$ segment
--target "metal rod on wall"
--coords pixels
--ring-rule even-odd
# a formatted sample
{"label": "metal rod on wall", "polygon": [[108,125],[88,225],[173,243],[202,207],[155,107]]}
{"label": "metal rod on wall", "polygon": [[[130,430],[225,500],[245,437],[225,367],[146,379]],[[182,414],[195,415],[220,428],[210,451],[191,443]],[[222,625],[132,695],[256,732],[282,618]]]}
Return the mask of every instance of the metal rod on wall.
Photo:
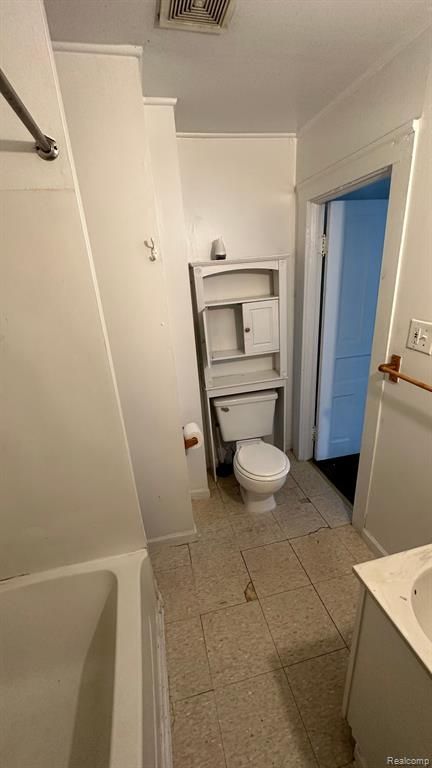
{"label": "metal rod on wall", "polygon": [[36,151],[41,158],[47,160],[53,160],[57,158],[59,151],[55,140],[43,134],[39,127],[33,118],[9,81],[2,69],[0,69],[0,92],[12,108],[18,117],[34,138],[36,142]]}
{"label": "metal rod on wall", "polygon": [[397,355],[392,355],[390,363],[383,363],[378,366],[378,371],[389,375],[389,380],[396,384],[400,379],[415,386],[427,391],[432,392],[432,385],[400,372],[401,361],[401,357]]}

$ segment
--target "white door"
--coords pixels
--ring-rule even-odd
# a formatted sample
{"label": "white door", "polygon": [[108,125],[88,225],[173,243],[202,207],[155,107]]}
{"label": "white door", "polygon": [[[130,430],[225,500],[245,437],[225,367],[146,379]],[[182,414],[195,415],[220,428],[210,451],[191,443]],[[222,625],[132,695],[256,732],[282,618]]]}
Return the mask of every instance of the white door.
{"label": "white door", "polygon": [[325,268],[317,422],[317,438],[315,448],[315,458],[319,460],[359,453],[362,433],[381,267],[388,200],[355,200],[329,203],[327,223],[328,251]]}
{"label": "white door", "polygon": [[279,322],[278,299],[272,299],[264,301],[249,302],[242,304],[243,316],[244,344],[246,355],[263,354],[279,350]]}

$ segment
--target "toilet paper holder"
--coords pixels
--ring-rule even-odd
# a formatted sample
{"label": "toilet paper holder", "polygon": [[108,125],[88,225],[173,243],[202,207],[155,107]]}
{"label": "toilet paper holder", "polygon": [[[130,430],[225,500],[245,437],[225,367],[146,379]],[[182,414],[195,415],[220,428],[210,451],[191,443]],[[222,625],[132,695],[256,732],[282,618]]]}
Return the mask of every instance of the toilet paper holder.
{"label": "toilet paper holder", "polygon": [[196,422],[190,422],[183,426],[183,439],[186,452],[189,449],[199,449],[203,442],[203,436],[201,430],[199,426]]}
{"label": "toilet paper holder", "polygon": [[199,442],[197,437],[192,437],[190,438],[184,438],[184,442],[185,448],[186,450],[198,444],[198,442]]}

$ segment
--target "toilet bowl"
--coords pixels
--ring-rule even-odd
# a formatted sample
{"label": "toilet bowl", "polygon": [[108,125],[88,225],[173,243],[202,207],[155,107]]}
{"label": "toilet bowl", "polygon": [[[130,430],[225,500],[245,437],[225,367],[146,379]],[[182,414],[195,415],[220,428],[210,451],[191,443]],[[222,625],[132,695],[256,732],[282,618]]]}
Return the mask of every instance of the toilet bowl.
{"label": "toilet bowl", "polygon": [[290,468],[289,458],[278,448],[259,439],[249,439],[237,441],[233,465],[235,476],[239,484],[242,497],[248,512],[253,513],[259,513],[273,510],[276,505],[274,494],[283,487]]}
{"label": "toilet bowl", "polygon": [[270,511],[276,507],[274,495],[284,484],[290,468],[289,460],[282,450],[262,440],[262,437],[272,437],[274,426],[275,405],[278,397],[276,390],[260,390],[253,392],[215,398],[214,406],[222,437],[225,442],[235,442],[236,448],[233,464],[235,476],[239,484],[243,500],[248,512],[255,513]]}

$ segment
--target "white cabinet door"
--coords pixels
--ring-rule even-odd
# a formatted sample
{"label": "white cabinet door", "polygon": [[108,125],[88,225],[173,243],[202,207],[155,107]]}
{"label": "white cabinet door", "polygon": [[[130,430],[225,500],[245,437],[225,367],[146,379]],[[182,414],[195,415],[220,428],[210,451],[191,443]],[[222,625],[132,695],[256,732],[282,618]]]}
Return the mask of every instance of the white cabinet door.
{"label": "white cabinet door", "polygon": [[261,354],[278,351],[279,347],[279,325],[278,298],[264,301],[247,302],[242,305],[243,311],[244,340],[245,354],[250,355],[257,354]]}

